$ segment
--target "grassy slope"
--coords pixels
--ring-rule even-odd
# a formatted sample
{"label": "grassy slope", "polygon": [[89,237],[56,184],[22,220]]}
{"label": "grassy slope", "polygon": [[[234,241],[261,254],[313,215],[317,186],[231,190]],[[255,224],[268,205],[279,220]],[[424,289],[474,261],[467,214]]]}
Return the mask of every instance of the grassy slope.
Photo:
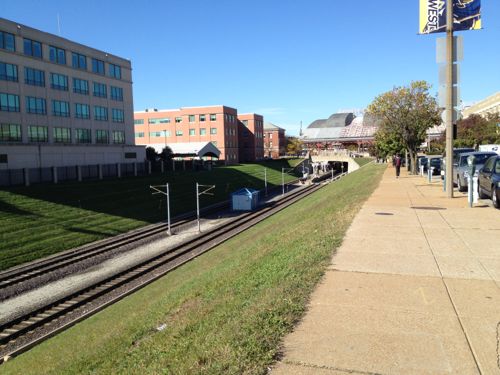
{"label": "grassy slope", "polygon": [[360,167],[374,160],[372,159],[374,158],[361,157],[357,157],[359,158],[353,158]]}
{"label": "grassy slope", "polygon": [[[4,374],[134,373],[138,374],[151,373],[184,374],[191,373],[218,374],[264,374],[268,365],[273,362],[283,337],[303,315],[310,293],[323,274],[333,252],[340,244],[347,228],[364,201],[378,184],[385,166],[370,165],[327,187],[236,237],[106,310],[2,366]],[[159,332],[154,329],[162,324],[166,324],[165,330]]]}
{"label": "grassy slope", "polygon": [[[206,184],[216,184],[215,197],[203,196],[200,201],[203,206],[227,199],[230,193],[244,186],[262,189],[264,184],[263,166],[267,166],[268,186],[281,185],[281,167],[289,165],[287,161],[271,161],[263,164],[249,164],[216,168],[210,172],[181,172],[143,177],[53,185],[35,185],[29,188],[19,187],[0,191],[0,270],[93,241],[117,234],[148,224],[164,220],[166,216],[166,204],[161,195],[152,196],[149,186],[169,182],[171,191],[171,206],[173,215],[195,209],[195,182]],[[287,180],[294,178],[287,174]]]}

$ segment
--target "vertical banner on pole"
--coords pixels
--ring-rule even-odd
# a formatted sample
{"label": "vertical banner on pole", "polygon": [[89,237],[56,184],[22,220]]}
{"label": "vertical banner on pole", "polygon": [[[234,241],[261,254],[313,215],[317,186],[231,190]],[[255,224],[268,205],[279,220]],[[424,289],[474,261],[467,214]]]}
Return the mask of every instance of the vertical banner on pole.
{"label": "vertical banner on pole", "polygon": [[[425,34],[446,32],[447,20],[447,1],[441,0],[420,0],[420,11],[419,34]],[[477,30],[482,28],[481,11],[481,0],[453,0],[453,31],[472,30]]]}

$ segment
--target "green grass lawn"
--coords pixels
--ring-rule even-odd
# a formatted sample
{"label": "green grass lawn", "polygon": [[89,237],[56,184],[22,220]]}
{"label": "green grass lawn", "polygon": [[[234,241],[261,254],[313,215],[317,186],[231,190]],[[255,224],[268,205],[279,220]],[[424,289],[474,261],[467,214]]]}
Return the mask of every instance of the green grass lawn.
{"label": "green grass lawn", "polygon": [[[77,183],[64,183],[56,185],[34,185],[30,187],[19,187],[0,190],[0,270],[90,242],[127,231],[150,223],[154,223],[166,219],[166,201],[163,195],[152,195],[148,186],[169,183],[171,194],[171,210],[174,215],[194,210],[196,206],[195,183],[216,185],[214,196],[201,196],[200,201],[202,207],[221,201],[229,199],[230,193],[242,187],[248,187],[260,189],[264,188],[264,168],[267,168],[268,187],[281,185],[281,167],[290,167],[286,159],[255,164],[248,164],[215,168],[211,171],[190,172],[169,172],[163,175],[157,174],[145,177],[134,177]],[[291,175],[286,175],[287,182],[295,177]]]}
{"label": "green grass lawn", "polygon": [[[341,243],[348,226],[366,199],[379,183],[385,166],[372,164],[326,187],[162,278],[151,285],[2,366],[2,374],[117,374],[265,374],[279,352],[281,341],[303,315],[311,292],[325,271],[332,254]],[[166,328],[159,332],[155,328],[164,324]]]}
{"label": "green grass lawn", "polygon": [[358,158],[353,158],[360,167],[374,160],[372,159],[374,158],[366,157],[356,157]]}

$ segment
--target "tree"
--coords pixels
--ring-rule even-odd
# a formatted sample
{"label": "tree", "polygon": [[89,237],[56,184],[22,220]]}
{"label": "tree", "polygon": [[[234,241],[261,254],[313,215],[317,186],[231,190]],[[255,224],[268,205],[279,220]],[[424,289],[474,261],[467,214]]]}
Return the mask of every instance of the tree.
{"label": "tree", "polygon": [[393,133],[387,132],[385,128],[380,128],[375,135],[375,140],[373,150],[373,154],[377,157],[386,158],[390,156],[403,153],[405,149],[404,145],[397,136]]}
{"label": "tree", "polygon": [[169,146],[165,146],[162,150],[162,151],[159,155],[160,158],[165,161],[170,161],[172,158],[173,153],[170,147]]}
{"label": "tree", "polygon": [[500,142],[500,135],[498,125],[500,121],[500,115],[489,115],[485,117],[475,114],[473,114],[466,119],[460,120],[457,124],[457,138],[453,144],[457,147],[471,147],[475,148],[482,144],[495,144]]}
{"label": "tree", "polygon": [[414,81],[409,86],[397,87],[390,91],[377,96],[368,108],[367,112],[377,118],[381,121],[381,130],[385,136],[381,139],[390,139],[402,145],[409,153],[411,160],[411,170],[413,174],[417,174],[416,165],[417,148],[426,140],[426,131],[430,128],[441,123],[440,113],[436,99],[429,95],[430,85],[424,81]]}
{"label": "tree", "polygon": [[158,155],[153,147],[147,147],[146,150],[146,159],[151,162],[155,162],[156,160]]}
{"label": "tree", "polygon": [[303,146],[302,142],[298,139],[299,138],[294,137],[287,137],[286,140],[286,150],[287,154],[299,155],[302,150]]}

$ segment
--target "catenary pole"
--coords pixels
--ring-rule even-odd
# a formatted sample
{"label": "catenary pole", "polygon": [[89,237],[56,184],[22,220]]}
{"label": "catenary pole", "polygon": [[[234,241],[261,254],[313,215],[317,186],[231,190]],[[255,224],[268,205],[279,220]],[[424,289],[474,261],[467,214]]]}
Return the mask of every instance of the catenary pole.
{"label": "catenary pole", "polygon": [[447,20],[446,36],[447,42],[447,61],[446,84],[446,134],[446,192],[448,198],[453,198],[453,119],[454,115],[453,100],[453,57],[454,53],[453,38],[453,0],[449,0],[446,2]]}
{"label": "catenary pole", "polygon": [[264,168],[265,188],[265,195],[267,198],[268,193],[267,180],[267,168]]}
{"label": "catenary pole", "polygon": [[199,234],[201,232],[200,219],[199,201],[199,185],[200,184],[196,183],[196,194],[197,212],[197,222],[198,230]]}
{"label": "catenary pole", "polygon": [[167,205],[167,211],[168,229],[168,235],[171,235],[171,225],[170,206],[170,200],[169,189],[169,185],[170,184],[166,183],[166,187]]}

